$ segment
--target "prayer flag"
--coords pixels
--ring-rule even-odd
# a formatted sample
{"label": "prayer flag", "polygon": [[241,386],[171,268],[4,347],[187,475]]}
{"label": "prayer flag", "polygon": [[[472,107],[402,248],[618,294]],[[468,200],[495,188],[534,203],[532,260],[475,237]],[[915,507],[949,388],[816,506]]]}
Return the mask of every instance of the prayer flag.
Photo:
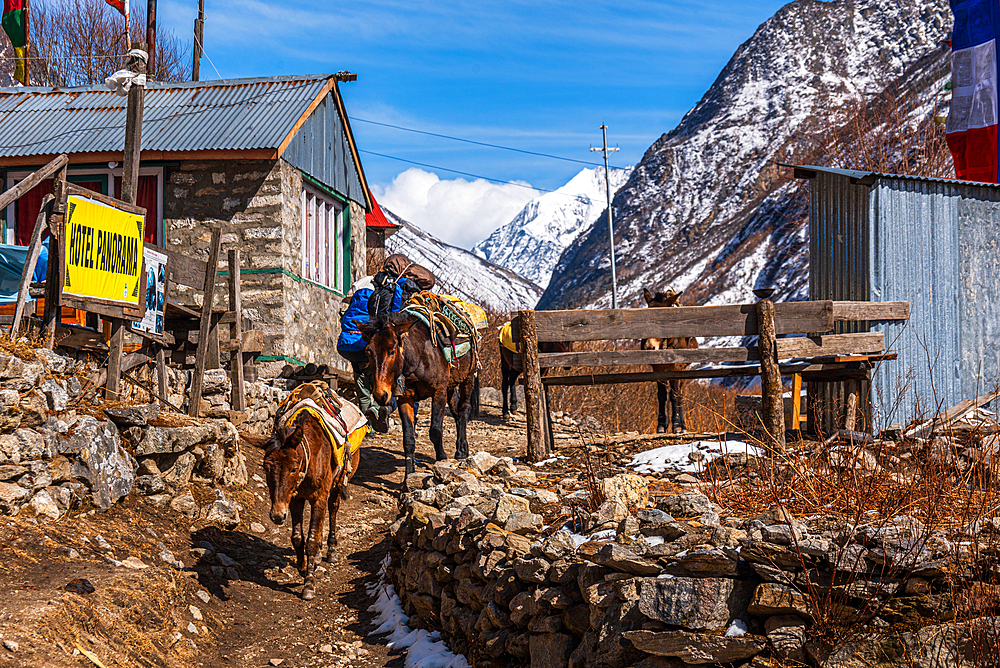
{"label": "prayer flag", "polygon": [[24,85],[28,85],[27,52],[28,22],[28,0],[4,0],[2,19],[0,19],[0,24],[9,38],[14,49],[15,65],[14,78]]}
{"label": "prayer flag", "polygon": [[126,5],[127,0],[106,0],[107,3],[119,11],[124,17],[128,15],[127,3]]}
{"label": "prayer flag", "polygon": [[1000,176],[1000,149],[998,145],[997,94],[997,46],[1000,41],[1000,0],[949,0],[955,18],[952,43],[952,99],[946,126],[946,139],[954,160],[957,177],[962,180],[997,183]]}

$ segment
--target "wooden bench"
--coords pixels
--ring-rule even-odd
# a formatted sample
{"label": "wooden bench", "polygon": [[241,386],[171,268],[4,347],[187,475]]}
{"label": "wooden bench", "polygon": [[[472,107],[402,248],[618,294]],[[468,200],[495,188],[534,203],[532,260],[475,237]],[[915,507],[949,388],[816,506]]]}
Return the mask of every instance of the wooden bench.
{"label": "wooden bench", "polygon": [[[616,384],[701,378],[719,378],[762,375],[761,364],[774,364],[780,375],[793,376],[793,414],[802,381],[866,381],[875,363],[896,357],[887,353],[882,332],[835,334],[838,323],[859,322],[862,330],[868,323],[909,319],[908,302],[855,302],[809,301],[773,303],[773,335],[794,338],[778,338],[763,356],[757,346],[732,346],[694,349],[585,351],[562,353],[538,353],[538,343],[600,341],[693,337],[704,338],[759,336],[758,316],[759,304],[603,310],[519,311],[513,321],[513,337],[524,354],[515,356],[515,365],[524,370],[529,459],[536,461],[548,457],[553,446],[547,406],[547,388],[552,386]],[[585,373],[541,377],[541,369],[561,367],[577,368],[657,364],[688,364],[703,367],[659,372]]]}

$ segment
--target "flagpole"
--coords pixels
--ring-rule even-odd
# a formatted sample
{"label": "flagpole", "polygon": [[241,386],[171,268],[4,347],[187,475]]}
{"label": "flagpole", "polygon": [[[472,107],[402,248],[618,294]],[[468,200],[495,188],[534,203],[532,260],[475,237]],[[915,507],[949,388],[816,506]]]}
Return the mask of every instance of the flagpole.
{"label": "flagpole", "polygon": [[124,14],[125,22],[125,51],[127,52],[130,48],[131,43],[130,34],[129,6],[128,0],[123,0],[125,10]]}

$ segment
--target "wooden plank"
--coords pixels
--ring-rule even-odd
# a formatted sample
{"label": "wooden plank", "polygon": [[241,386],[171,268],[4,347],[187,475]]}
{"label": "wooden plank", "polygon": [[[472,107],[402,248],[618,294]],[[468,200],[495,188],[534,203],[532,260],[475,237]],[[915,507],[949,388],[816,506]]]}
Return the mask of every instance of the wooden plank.
{"label": "wooden plank", "polygon": [[44,197],[36,221],[28,248],[27,256],[19,284],[14,317],[11,329],[11,337],[16,338],[20,328],[20,323],[23,316],[30,286],[42,245],[42,232],[48,228],[48,218],[51,214],[54,197],[50,194]]}
{"label": "wooden plank", "polygon": [[167,263],[173,273],[173,282],[177,284],[202,290],[205,275],[208,267],[208,263],[172,250],[147,243],[143,246],[164,254],[168,257]]}
{"label": "wooden plank", "polygon": [[5,208],[44,181],[52,177],[58,172],[64,169],[69,161],[68,154],[60,154],[42,167],[25,178],[11,188],[0,194],[0,211]]}
{"label": "wooden plank", "polygon": [[[670,349],[664,350],[632,350],[559,353],[538,353],[540,368],[551,368],[569,366],[604,366],[670,364],[676,363],[693,364],[714,364],[726,362],[740,362],[755,361],[759,359],[757,347],[727,347],[723,348],[705,348],[693,350]],[[846,353],[878,353],[884,351],[884,334],[880,332],[777,339],[779,359],[785,359],[840,355]]]}
{"label": "wooden plank", "polygon": [[[739,305],[678,307],[654,309],[620,309],[552,311],[538,311],[535,317],[539,342],[691,337],[743,336],[758,334],[754,304]],[[808,301],[775,304],[775,334],[808,333],[824,333],[833,330],[833,301]]]}
{"label": "wooden plank", "polygon": [[74,296],[62,295],[60,299],[62,304],[68,307],[95,313],[108,318],[131,319],[141,319],[144,312],[138,309],[144,306],[144,301],[139,307],[129,308],[109,300],[84,300]]}
{"label": "wooden plank", "polygon": [[523,375],[525,390],[525,401],[527,436],[527,461],[535,462],[544,460],[547,456],[542,412],[545,408],[538,357],[535,317],[536,312],[528,310],[518,312],[522,343],[524,370]]}
{"label": "wooden plank", "polygon": [[884,321],[908,320],[910,316],[910,303],[905,301],[881,302],[834,301],[834,321],[867,321],[871,322]]}
{"label": "wooden plank", "polygon": [[219,314],[213,313],[210,320],[210,327],[208,337],[208,348],[206,360],[206,369],[212,370],[221,368],[220,342],[219,327]]}
{"label": "wooden plank", "polygon": [[[760,374],[759,364],[734,367],[724,367],[704,369],[691,369],[676,371],[599,374],[583,374],[567,376],[547,376],[541,379],[543,384],[554,386],[570,386],[616,384],[663,381],[679,379],[718,378],[756,376]],[[825,380],[858,377],[864,377],[871,365],[864,362],[840,364],[812,364],[808,362],[779,364],[780,374],[789,376],[800,372],[806,380]],[[827,375],[831,378],[818,378]]]}
{"label": "wooden plank", "polygon": [[[203,342],[207,341],[211,325],[216,279],[221,243],[221,231],[220,227],[214,227],[212,233],[207,270],[203,278],[203,306],[200,323],[199,334],[199,340]],[[205,366],[208,349],[208,345],[199,345],[196,350],[196,356],[188,409],[188,414],[193,417],[197,417],[200,413],[200,408]]]}
{"label": "wooden plank", "polygon": [[[229,310],[234,314],[233,323],[229,325],[230,339],[227,343],[234,346],[230,361],[231,369],[233,408],[238,411],[246,411],[246,397],[244,381],[244,333],[242,327],[241,266],[241,258],[239,249],[229,249],[228,254],[228,272]],[[261,350],[263,342],[263,333],[260,333]]]}
{"label": "wooden plank", "polygon": [[63,192],[63,203],[70,196],[77,196],[94,200],[111,207],[136,215],[145,216],[146,212],[145,208],[132,204],[125,200],[112,197],[103,194],[77,185],[67,181],[64,187]]}
{"label": "wooden plank", "polygon": [[975,398],[966,400],[947,410],[940,413],[930,420],[908,430],[905,436],[919,438],[925,438],[936,430],[964,417],[976,409],[1000,397],[1000,390],[994,390]]}
{"label": "wooden plank", "polygon": [[858,402],[859,398],[858,394],[858,383],[855,379],[846,383],[846,389],[848,393],[844,429],[847,431],[853,431],[855,428],[857,416]]}

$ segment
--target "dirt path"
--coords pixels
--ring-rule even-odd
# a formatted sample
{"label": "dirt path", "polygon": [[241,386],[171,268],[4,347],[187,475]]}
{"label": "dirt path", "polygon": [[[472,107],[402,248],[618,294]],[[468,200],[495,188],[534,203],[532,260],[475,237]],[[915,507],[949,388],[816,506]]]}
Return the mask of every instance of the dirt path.
{"label": "dirt path", "polygon": [[[228,532],[198,520],[188,520],[167,509],[155,509],[133,495],[107,513],[85,514],[47,525],[17,517],[0,528],[0,584],[9,594],[0,600],[0,639],[17,642],[15,651],[0,648],[0,666],[96,666],[166,665],[189,666],[403,666],[403,657],[367,635],[371,628],[367,589],[384,556],[387,531],[396,516],[396,495],[402,482],[401,434],[398,427],[391,434],[367,438],[358,472],[350,486],[351,498],[340,507],[338,562],[322,564],[314,601],[301,601],[301,578],[294,569],[289,527],[275,527],[268,519],[269,504],[260,466],[262,451],[245,446],[250,483],[245,491],[235,495],[243,506],[241,526]],[[500,419],[498,406],[484,405],[481,419],[470,424],[470,449],[520,457],[524,450],[524,413],[507,422]],[[418,444],[418,470],[433,461],[433,450],[427,438],[428,412],[421,414]],[[64,585],[77,578],[87,578],[98,591],[85,595],[64,592]],[[164,548],[194,570],[178,572],[165,565],[160,555]],[[446,418],[445,448],[452,455],[454,446],[454,422]],[[122,563],[130,556],[148,568],[132,569]],[[98,534],[109,547],[101,547]]]}

